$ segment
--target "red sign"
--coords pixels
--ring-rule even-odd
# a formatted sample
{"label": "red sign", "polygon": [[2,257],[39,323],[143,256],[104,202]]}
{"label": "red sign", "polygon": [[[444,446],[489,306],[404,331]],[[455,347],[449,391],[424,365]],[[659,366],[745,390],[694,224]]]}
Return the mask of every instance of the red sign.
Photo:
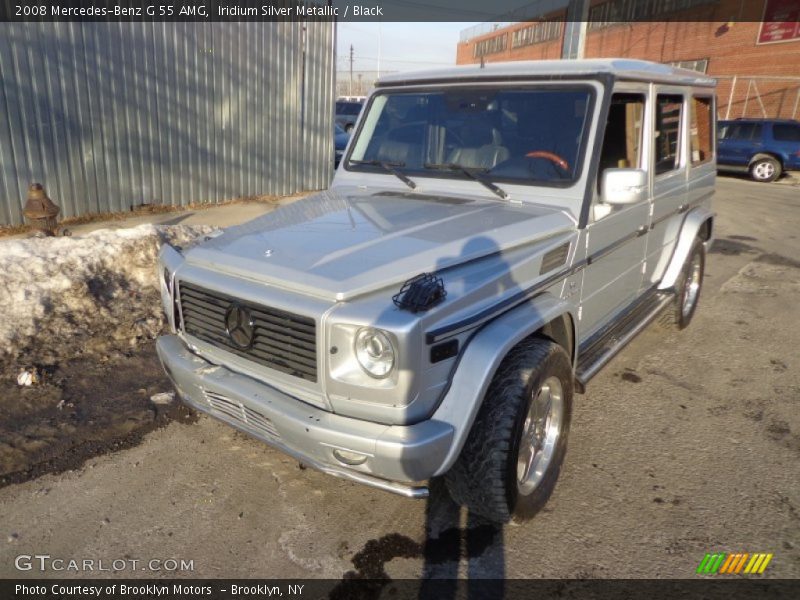
{"label": "red sign", "polygon": [[800,0],[767,0],[757,44],[762,44],[800,40]]}

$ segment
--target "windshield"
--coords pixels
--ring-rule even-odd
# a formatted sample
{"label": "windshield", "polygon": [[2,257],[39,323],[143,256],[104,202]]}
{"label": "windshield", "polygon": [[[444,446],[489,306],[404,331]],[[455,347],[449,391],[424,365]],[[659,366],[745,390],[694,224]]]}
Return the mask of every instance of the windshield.
{"label": "windshield", "polygon": [[360,103],[348,102],[336,102],[336,114],[341,115],[357,116],[360,111],[362,106]]}
{"label": "windshield", "polygon": [[468,89],[415,92],[387,92],[374,95],[346,166],[351,170],[375,170],[377,163],[390,163],[408,175],[463,177],[468,176],[467,169],[487,180],[502,182],[542,184],[563,184],[573,182],[580,172],[593,96],[590,87],[563,87]]}

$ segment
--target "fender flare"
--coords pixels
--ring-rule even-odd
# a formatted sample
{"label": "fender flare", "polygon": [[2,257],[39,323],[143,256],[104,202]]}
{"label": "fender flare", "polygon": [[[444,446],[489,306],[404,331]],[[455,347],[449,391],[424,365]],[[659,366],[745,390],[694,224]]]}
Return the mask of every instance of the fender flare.
{"label": "fender flare", "polygon": [[446,456],[433,476],[442,475],[450,469],[460,453],[491,381],[498,367],[509,351],[520,342],[555,319],[569,317],[572,340],[572,362],[574,366],[577,347],[575,340],[575,322],[570,305],[549,293],[545,292],[518,306],[488,323],[473,336],[460,358],[448,391],[431,418],[451,425],[454,430],[453,440]]}
{"label": "fender flare", "polygon": [[697,207],[687,213],[684,219],[674,248],[672,257],[663,277],[658,285],[659,290],[668,290],[673,288],[681,272],[698,233],[708,222],[708,235],[703,241],[707,251],[713,243],[713,221],[715,213],[705,207]]}

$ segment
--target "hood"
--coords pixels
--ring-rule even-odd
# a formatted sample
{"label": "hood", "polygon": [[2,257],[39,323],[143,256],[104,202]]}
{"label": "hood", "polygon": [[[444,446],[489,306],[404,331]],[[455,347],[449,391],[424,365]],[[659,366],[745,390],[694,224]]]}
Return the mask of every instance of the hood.
{"label": "hood", "polygon": [[574,229],[574,221],[562,211],[541,206],[512,204],[487,199],[425,195],[419,193],[350,191],[329,190],[292,203],[245,224],[227,229],[223,234],[187,251],[188,263],[331,300],[346,300],[389,286],[395,286],[420,273],[436,271]]}

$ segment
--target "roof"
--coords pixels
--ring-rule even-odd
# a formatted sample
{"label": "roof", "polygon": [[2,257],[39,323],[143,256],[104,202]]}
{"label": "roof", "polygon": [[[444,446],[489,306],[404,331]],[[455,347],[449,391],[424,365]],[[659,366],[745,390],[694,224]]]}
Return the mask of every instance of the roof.
{"label": "roof", "polygon": [[768,122],[772,123],[789,124],[800,124],[800,120],[785,118],[735,118],[733,119],[725,119],[717,121],[719,125],[725,124],[746,123],[764,123]]}
{"label": "roof", "polygon": [[483,68],[476,64],[458,66],[440,69],[390,74],[380,78],[377,82],[377,87],[417,83],[425,83],[503,79],[550,78],[557,77],[561,78],[582,77],[599,73],[608,74],[622,80],[647,81],[684,85],[707,86],[716,86],[716,80],[698,72],[649,61],[616,58],[606,59],[519,61],[496,63],[486,63]]}

